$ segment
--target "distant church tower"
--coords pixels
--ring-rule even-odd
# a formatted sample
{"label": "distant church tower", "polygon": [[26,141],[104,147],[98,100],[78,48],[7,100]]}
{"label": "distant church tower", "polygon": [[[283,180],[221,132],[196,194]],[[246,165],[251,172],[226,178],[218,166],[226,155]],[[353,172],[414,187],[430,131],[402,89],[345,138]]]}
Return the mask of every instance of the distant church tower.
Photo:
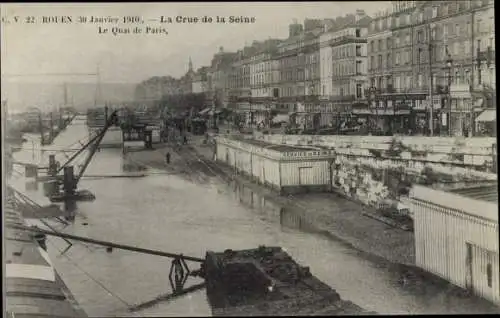
{"label": "distant church tower", "polygon": [[189,68],[188,73],[192,73],[193,71],[193,66],[192,61],[190,56],[189,58]]}

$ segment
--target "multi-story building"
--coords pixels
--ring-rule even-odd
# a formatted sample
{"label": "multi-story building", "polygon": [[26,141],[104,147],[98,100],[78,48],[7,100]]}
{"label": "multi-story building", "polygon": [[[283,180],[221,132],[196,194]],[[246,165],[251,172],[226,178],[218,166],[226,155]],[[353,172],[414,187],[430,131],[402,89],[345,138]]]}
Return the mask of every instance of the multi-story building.
{"label": "multi-story building", "polygon": [[192,93],[198,94],[199,93],[204,93],[208,91],[208,84],[207,77],[208,67],[203,67],[199,68],[195,73],[192,79]]}
{"label": "multi-story building", "polygon": [[328,30],[320,37],[321,45],[320,51],[321,61],[321,122],[322,126],[340,125],[340,119],[362,105],[366,108],[366,102],[364,94],[364,89],[366,85],[367,65],[367,28],[372,18],[367,16],[363,10],[358,10],[355,15],[349,15],[337,18],[333,27]]}
{"label": "multi-story building", "polygon": [[[487,90],[493,91],[495,81],[494,70],[494,26],[493,1],[481,0],[474,1],[395,1],[392,10],[374,18],[370,26],[368,40],[369,62],[370,103],[375,111],[379,129],[395,131],[406,127],[415,132],[442,134],[467,135],[474,132],[474,119],[483,107],[474,108],[483,100],[494,101],[493,96],[485,96]],[[482,74],[487,74],[488,85],[478,85]],[[477,55],[482,68],[478,70]]]}
{"label": "multi-story building", "polygon": [[277,51],[277,45],[280,41],[272,38],[261,43],[254,43],[256,50],[250,59],[251,61],[250,67],[251,109],[256,124],[265,126],[269,126],[271,117],[271,110],[276,108],[276,99],[279,95],[278,79],[279,75],[276,65],[278,62],[273,59]]}
{"label": "multi-story building", "polygon": [[[424,125],[428,120],[427,115],[427,106],[426,101],[428,94],[430,78],[430,73],[424,77],[423,73],[428,69],[428,42],[426,42],[426,16],[419,9],[427,2],[405,1],[394,1],[392,10],[381,14],[373,21],[370,27],[370,40],[369,45],[370,63],[370,85],[368,89],[372,113],[375,113],[374,129],[379,132],[386,132],[423,131]],[[385,30],[391,36],[384,39],[372,39],[371,35]]]}
{"label": "multi-story building", "polygon": [[164,96],[176,95],[181,93],[181,89],[179,81],[174,78],[170,76],[166,76],[160,77],[156,76],[148,79],[140,83],[136,86],[135,95],[135,101],[158,101]]}
{"label": "multi-story building", "polygon": [[[360,113],[369,115],[369,127],[378,130],[382,130],[387,117],[391,112],[381,105],[379,101],[371,100],[370,91],[377,90],[380,95],[394,92],[394,80],[392,72],[393,63],[396,66],[396,55],[397,57],[397,65],[401,65],[401,56],[408,57],[398,51],[393,56],[392,18],[385,12],[374,17],[369,27],[367,39],[368,61],[368,82],[366,86],[367,98],[369,101],[367,109],[359,110]],[[399,76],[397,82],[397,90],[401,85],[401,77]],[[387,106],[393,107],[392,101],[389,101]],[[401,43],[398,39],[398,46]],[[397,112],[393,110],[393,114]]]}
{"label": "multi-story building", "polygon": [[207,74],[207,79],[209,83],[208,101],[211,106],[217,108],[226,108],[229,103],[228,84],[229,82],[228,77],[231,71],[232,64],[237,56],[237,53],[233,52],[224,52],[223,47],[219,47],[219,52],[215,54],[212,60],[210,69]]}
{"label": "multi-story building", "polygon": [[318,96],[320,83],[319,52],[319,35],[322,31],[322,26],[318,22],[320,20],[305,20],[306,31],[301,24],[296,23],[289,25],[289,37],[278,45],[278,52],[274,57],[279,61],[280,75],[280,104],[279,108],[288,110],[296,114],[291,118],[291,122],[298,124],[306,128],[319,126],[319,111]]}
{"label": "multi-story building", "polygon": [[238,52],[238,59],[233,64],[237,76],[235,79],[237,83],[231,93],[232,100],[236,103],[236,112],[238,115],[238,122],[242,125],[244,124],[248,126],[255,122],[251,110],[251,72],[252,58],[256,49],[254,46],[246,46]]}

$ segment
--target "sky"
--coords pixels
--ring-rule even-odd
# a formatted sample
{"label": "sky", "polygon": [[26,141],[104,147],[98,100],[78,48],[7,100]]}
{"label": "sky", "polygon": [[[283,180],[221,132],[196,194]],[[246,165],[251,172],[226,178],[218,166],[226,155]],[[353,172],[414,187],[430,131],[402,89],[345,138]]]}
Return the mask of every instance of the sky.
{"label": "sky", "polygon": [[[120,83],[137,83],[152,76],[182,76],[187,70],[190,56],[195,68],[209,65],[214,53],[222,46],[225,51],[235,51],[255,40],[264,40],[268,38],[287,38],[288,26],[295,19],[301,23],[306,18],[336,18],[363,8],[369,16],[390,6],[390,1],[354,2],[311,2],[232,2],[166,3],[73,3],[69,4],[57,3],[1,4],[1,15],[3,21],[1,39],[2,82],[59,82],[63,81],[96,82],[95,75],[33,76],[33,74],[62,73],[97,73],[98,64],[101,82]],[[174,18],[178,16],[189,17],[213,17],[213,23],[160,23],[161,16]],[[57,17],[72,16],[72,23],[43,23],[43,17]],[[255,23],[227,23],[228,16],[255,17]],[[118,24],[88,22],[92,16],[103,18],[109,17],[121,19]],[[163,28],[169,33],[143,34],[148,26],[152,28]],[[124,17],[138,17],[145,23],[134,24],[121,21]],[[131,33],[135,27],[141,28],[142,34],[124,33],[127,27]],[[216,16],[226,17],[226,23],[216,23]],[[79,17],[87,17],[87,23],[78,23]],[[113,25],[121,34],[111,35]],[[108,29],[108,33],[99,33],[99,27]],[[13,21],[18,15],[23,23]],[[24,76],[13,77],[20,74]]]}

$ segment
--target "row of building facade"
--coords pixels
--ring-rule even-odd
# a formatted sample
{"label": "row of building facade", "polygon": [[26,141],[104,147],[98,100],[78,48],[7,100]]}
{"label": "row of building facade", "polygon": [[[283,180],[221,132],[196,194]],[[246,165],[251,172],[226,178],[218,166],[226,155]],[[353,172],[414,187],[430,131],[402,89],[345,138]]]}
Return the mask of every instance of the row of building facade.
{"label": "row of building facade", "polygon": [[207,98],[206,106],[229,108],[244,115],[247,125],[263,124],[268,125],[277,112],[291,117],[290,122],[307,128],[336,127],[348,117],[377,130],[397,132],[402,130],[425,131],[440,134],[466,135],[476,132],[475,118],[487,107],[495,107],[495,79],[494,0],[455,0],[450,1],[393,1],[391,9],[369,18],[361,9],[355,13],[333,19],[306,19],[303,24],[295,22],[290,25],[288,38],[256,41],[236,52],[225,52],[222,47],[214,56],[210,66],[194,70],[189,60],[189,71],[181,79],[153,78],[141,84],[141,98],[153,99],[165,94],[205,93]]}

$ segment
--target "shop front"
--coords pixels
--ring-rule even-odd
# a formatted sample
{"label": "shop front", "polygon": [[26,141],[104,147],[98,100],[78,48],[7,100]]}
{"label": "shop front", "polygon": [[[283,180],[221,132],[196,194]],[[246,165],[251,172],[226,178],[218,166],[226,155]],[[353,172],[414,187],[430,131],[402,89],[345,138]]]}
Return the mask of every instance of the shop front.
{"label": "shop front", "polygon": [[484,109],[480,114],[475,120],[476,136],[482,136],[497,137],[497,122],[496,117],[497,115],[496,108]]}
{"label": "shop front", "polygon": [[456,84],[450,86],[450,94],[449,117],[449,132],[450,136],[471,136],[473,132],[473,122],[474,114],[472,96],[469,85],[464,85]]}

